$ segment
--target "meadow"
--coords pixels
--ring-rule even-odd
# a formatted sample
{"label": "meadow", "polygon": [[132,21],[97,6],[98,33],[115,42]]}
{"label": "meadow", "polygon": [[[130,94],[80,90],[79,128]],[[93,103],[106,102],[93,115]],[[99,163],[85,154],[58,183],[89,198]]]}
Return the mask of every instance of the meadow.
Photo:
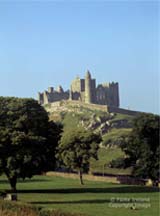
{"label": "meadow", "polygon": [[[45,176],[36,176],[31,179],[28,179],[24,181],[19,181],[17,185],[18,195],[18,200],[22,203],[26,203],[43,208],[45,210],[58,209],[64,212],[75,213],[81,213],[87,216],[123,216],[133,215],[148,216],[152,216],[150,215],[158,216],[159,194],[157,188],[148,187],[142,186],[138,186],[124,185],[102,182],[89,181],[85,181],[85,185],[81,186],[77,179],[72,179],[59,177]],[[0,191],[11,189],[5,176],[0,176]],[[132,205],[135,209],[131,208]]]}

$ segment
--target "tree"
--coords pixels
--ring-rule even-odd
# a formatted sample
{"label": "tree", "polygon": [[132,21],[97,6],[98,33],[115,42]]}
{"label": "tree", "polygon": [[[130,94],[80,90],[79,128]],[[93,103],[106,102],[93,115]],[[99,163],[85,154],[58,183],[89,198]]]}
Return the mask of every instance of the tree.
{"label": "tree", "polygon": [[5,173],[10,183],[12,190],[16,191],[17,178],[21,178],[25,179],[27,177],[31,178],[34,174],[39,174],[44,171],[46,171],[54,167],[55,161],[55,149],[60,138],[61,127],[52,122],[49,122],[48,114],[47,113],[42,106],[41,106],[33,99],[23,99],[11,97],[0,97],[0,171]]}
{"label": "tree", "polygon": [[134,121],[133,125],[133,129],[131,133],[125,141],[123,145],[122,144],[122,148],[125,152],[127,156],[128,155],[130,163],[133,167],[133,175],[145,178],[150,178],[155,183],[159,178],[159,157],[160,153],[159,138],[160,135],[159,130],[160,117],[157,115],[151,114],[147,114],[143,113],[138,116]]}
{"label": "tree", "polygon": [[82,175],[84,171],[88,171],[91,157],[97,160],[98,159],[97,155],[98,147],[99,149],[99,144],[101,141],[101,136],[92,132],[87,131],[84,129],[81,128],[72,130],[68,131],[65,131],[62,136],[58,147],[57,149],[58,151],[57,157],[61,160],[62,160],[65,165],[73,170],[74,170],[78,171],[80,179],[80,183],[83,184],[83,180]]}

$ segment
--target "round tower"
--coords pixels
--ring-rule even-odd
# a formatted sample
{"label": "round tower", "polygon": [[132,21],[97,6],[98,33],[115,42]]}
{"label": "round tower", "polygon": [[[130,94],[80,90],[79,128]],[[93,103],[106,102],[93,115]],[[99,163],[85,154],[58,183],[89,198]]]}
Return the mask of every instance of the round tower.
{"label": "round tower", "polygon": [[89,71],[86,72],[85,81],[85,103],[91,103],[92,101],[91,85],[91,75]]}
{"label": "round tower", "polygon": [[69,100],[72,100],[73,99],[72,86],[71,84],[69,92]]}

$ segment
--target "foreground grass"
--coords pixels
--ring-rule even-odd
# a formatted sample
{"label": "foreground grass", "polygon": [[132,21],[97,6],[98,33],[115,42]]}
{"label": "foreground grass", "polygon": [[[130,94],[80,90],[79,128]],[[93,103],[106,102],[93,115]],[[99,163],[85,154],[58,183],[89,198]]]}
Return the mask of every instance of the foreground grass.
{"label": "foreground grass", "polygon": [[[80,186],[78,180],[68,179],[59,177],[39,176],[35,176],[33,179],[19,182],[17,185],[18,193],[18,199],[23,203],[27,203],[47,209],[59,209],[64,212],[77,213],[82,213],[89,216],[105,216],[103,215],[114,216],[116,215],[121,216],[136,215],[145,216],[149,216],[151,215],[158,216],[158,210],[159,200],[158,193],[157,189],[153,188],[138,186],[132,186],[122,185],[107,183],[86,181],[84,186]],[[120,198],[123,204],[128,204],[124,202],[124,198],[127,199],[131,198],[134,199],[136,198],[141,200],[147,197],[150,198],[146,204],[151,205],[146,208],[144,207],[139,207],[135,210],[130,209],[132,208],[127,208],[122,204],[120,208],[116,208],[115,205],[110,205],[116,201],[116,205],[118,203]],[[0,190],[5,189],[10,189],[9,185],[5,177],[0,177]]]}
{"label": "foreground grass", "polygon": [[63,212],[58,210],[45,210],[40,207],[37,207],[33,205],[26,204],[19,202],[14,202],[0,201],[0,216],[85,216],[81,214],[71,214],[67,212]]}

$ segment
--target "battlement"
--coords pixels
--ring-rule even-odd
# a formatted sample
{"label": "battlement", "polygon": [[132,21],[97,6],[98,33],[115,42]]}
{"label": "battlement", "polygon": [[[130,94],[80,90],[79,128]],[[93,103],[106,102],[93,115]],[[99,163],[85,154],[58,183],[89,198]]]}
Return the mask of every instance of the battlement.
{"label": "battlement", "polygon": [[96,79],[92,79],[91,72],[87,71],[84,79],[81,79],[78,77],[72,81],[70,88],[70,90],[64,91],[62,87],[60,86],[59,85],[55,91],[53,87],[48,87],[48,92],[46,89],[43,93],[38,93],[38,100],[40,104],[46,104],[58,101],[65,100],[80,101],[84,103],[93,104],[106,105],[115,107],[119,107],[119,86],[117,82],[112,82],[101,84],[99,84],[96,88]]}

